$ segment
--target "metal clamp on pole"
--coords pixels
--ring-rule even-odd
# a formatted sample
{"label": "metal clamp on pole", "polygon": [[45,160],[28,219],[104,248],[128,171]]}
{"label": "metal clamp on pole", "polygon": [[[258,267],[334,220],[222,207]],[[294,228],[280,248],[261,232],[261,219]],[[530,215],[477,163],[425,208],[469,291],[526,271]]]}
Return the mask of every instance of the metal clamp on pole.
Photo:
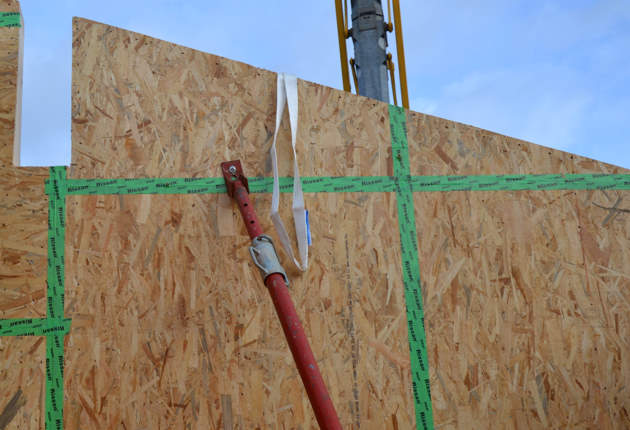
{"label": "metal clamp on pole", "polygon": [[341,424],[325,384],[303,328],[290,296],[287,286],[288,280],[283,268],[280,264],[272,240],[264,234],[250,200],[246,182],[246,177],[238,160],[221,163],[221,166],[228,193],[237,203],[249,236],[252,241],[250,252],[254,262],[261,272],[265,280],[265,284],[272,300],[297,367],[313,409],[317,421],[323,430],[341,430]]}
{"label": "metal clamp on pole", "polygon": [[289,285],[289,280],[283,267],[280,262],[271,237],[264,235],[259,235],[252,240],[252,244],[249,249],[253,262],[259,268],[264,282],[269,275],[276,273],[282,275],[288,287]]}

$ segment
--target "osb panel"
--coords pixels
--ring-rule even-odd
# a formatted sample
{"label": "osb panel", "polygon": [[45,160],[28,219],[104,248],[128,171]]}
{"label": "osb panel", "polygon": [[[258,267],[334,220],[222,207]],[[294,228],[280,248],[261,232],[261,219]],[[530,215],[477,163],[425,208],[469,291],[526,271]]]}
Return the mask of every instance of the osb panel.
{"label": "osb panel", "polygon": [[44,414],[45,410],[45,337],[0,337],[0,428],[10,430],[43,428],[45,420]]}
{"label": "osb panel", "polygon": [[[226,196],[69,197],[67,260],[67,315],[73,318],[67,356],[65,420],[68,426],[124,425],[128,428],[171,426],[182,421],[205,428],[229,423],[243,427],[315,427],[312,413],[270,301],[247,254],[248,240]],[[94,22],[74,20],[73,88],[73,163],[69,177],[168,177],[219,176],[220,161],[242,158],[248,175],[271,175],[269,152],[275,125],[276,74]],[[345,427],[376,428],[410,427],[414,421],[396,223],[395,202],[392,196],[307,195],[307,205],[313,214],[314,254],[306,277],[290,270],[293,297]],[[303,175],[386,175],[391,169],[388,106],[299,80],[299,156]],[[281,174],[291,173],[287,117],[279,138]],[[262,214],[269,212],[269,196],[254,196]],[[371,221],[364,224],[367,210]]]}
{"label": "osb panel", "polygon": [[421,269],[423,280],[435,425],[444,428],[592,428],[621,429],[630,427],[630,260],[630,215],[626,212],[615,212],[599,207],[624,207],[630,193],[611,191],[524,191],[520,192],[464,192],[415,194]]}
{"label": "osb panel", "polygon": [[44,182],[48,175],[47,169],[15,168],[8,165],[9,161],[4,166],[0,166],[0,191],[2,198],[0,205],[0,318],[41,317],[45,316],[45,286],[47,263],[46,255],[47,231],[47,198],[44,192]]}
{"label": "osb panel", "polygon": [[[0,0],[0,12],[20,12],[20,2],[16,0]],[[11,29],[15,30],[15,27]]]}
{"label": "osb panel", "polygon": [[[275,127],[276,99],[276,74],[247,65],[158,40],[139,34],[82,19],[74,19],[72,107],[73,168],[70,177],[161,177],[220,176],[218,164],[225,160],[240,158],[247,162],[247,175],[271,175],[271,165],[268,155]],[[304,175],[387,175],[390,153],[388,105],[299,80],[299,126],[298,133],[301,168]],[[286,174],[290,173],[288,116],[279,141],[286,143],[280,153],[281,165]]]}
{"label": "osb panel", "polygon": [[[20,28],[0,28],[0,318],[41,317],[45,315],[45,298],[47,215],[47,200],[44,194],[44,181],[48,169],[30,168],[18,168],[13,166],[13,150],[16,118],[17,88],[19,74],[18,61],[20,45]],[[9,429],[42,428],[44,423],[45,353],[45,342],[43,337],[0,337],[0,428]],[[20,12],[18,1],[1,0],[0,12]]]}
{"label": "osb panel", "polygon": [[[268,298],[246,254],[247,239],[229,201],[222,196],[69,197],[67,314],[74,319],[68,342],[65,421],[69,428],[120,425],[136,428],[198,423],[202,427],[309,427],[315,424]],[[628,351],[628,256],[622,244],[629,230],[624,212],[604,223],[607,211],[591,204],[614,205],[616,193],[516,192],[512,193],[415,194],[428,332],[436,424],[448,427],[586,427],[622,428],[627,421]],[[108,26],[79,19],[74,22],[73,89],[73,177],[163,177],[218,176],[219,161],[243,158],[248,175],[271,175],[268,153],[275,124],[275,74]],[[394,196],[390,195],[307,195],[307,204],[315,216],[312,266],[303,278],[293,273],[292,292],[345,427],[408,428],[414,424]],[[299,156],[304,175],[391,175],[387,105],[300,81]],[[622,169],[437,118],[409,112],[408,123],[412,174],[472,174],[626,172]],[[283,173],[290,173],[287,126],[280,135]],[[256,196],[258,208],[266,214],[270,196]]]}
{"label": "osb panel", "polygon": [[412,175],[464,175],[509,174],[596,173],[630,173],[630,170],[566,152],[549,148],[495,133],[468,125],[424,114],[408,111],[407,120],[410,160]]}
{"label": "osb panel", "polygon": [[[317,428],[309,404],[269,296],[247,252],[249,239],[235,207],[222,205],[223,196],[209,195],[171,196],[126,196],[68,196],[66,316],[74,320],[66,345],[65,393],[66,399],[65,419],[67,428],[173,428],[177,427],[208,428],[240,428]],[[344,428],[412,428],[414,423],[404,299],[401,277],[395,195],[386,193],[356,194],[332,194],[307,195],[312,212],[312,257],[307,275],[291,277],[291,293]],[[270,204],[270,195],[253,195],[257,212],[265,214]],[[262,216],[264,229],[271,231],[271,223]]]}
{"label": "osb panel", "polygon": [[[47,175],[47,169],[31,168],[17,168],[13,166],[13,148],[16,114],[18,72],[18,60],[20,45],[20,28],[14,27],[0,28],[0,318],[31,317],[42,317],[45,312],[46,243],[47,237],[47,200],[44,194],[44,181]],[[19,12],[19,2],[3,0],[0,4],[0,11]]]}

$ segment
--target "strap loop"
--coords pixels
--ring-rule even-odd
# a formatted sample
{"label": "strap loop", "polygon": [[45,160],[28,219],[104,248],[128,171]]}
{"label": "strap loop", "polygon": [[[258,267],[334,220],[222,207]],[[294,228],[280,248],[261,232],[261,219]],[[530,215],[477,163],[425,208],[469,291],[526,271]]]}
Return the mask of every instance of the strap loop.
{"label": "strap loop", "polygon": [[[298,100],[297,77],[279,72],[277,82],[277,99],[276,126],[272,146],[270,152],[274,179],[271,212],[271,218],[285,252],[292,258],[297,268],[302,271],[306,271],[308,264],[308,243],[305,206],[297,159],[296,144],[298,117]],[[288,235],[278,212],[280,195],[279,184],[279,179],[276,144],[278,132],[283,116],[285,104],[288,104],[291,133],[291,139],[294,161],[293,205],[292,205],[294,222],[300,260],[296,258]]]}

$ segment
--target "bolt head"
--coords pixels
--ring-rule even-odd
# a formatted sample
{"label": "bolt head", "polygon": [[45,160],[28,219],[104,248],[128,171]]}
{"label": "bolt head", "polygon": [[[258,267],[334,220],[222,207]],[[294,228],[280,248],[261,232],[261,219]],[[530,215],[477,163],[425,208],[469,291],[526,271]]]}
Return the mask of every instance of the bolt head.
{"label": "bolt head", "polygon": [[236,167],[232,165],[228,169],[229,172],[234,175],[237,171]]}

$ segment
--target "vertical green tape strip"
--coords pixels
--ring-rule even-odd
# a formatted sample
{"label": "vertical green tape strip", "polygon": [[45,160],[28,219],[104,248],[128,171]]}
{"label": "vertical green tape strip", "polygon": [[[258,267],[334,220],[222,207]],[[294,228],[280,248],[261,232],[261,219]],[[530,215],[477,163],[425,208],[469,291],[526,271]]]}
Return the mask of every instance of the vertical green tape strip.
{"label": "vertical green tape strip", "polygon": [[23,319],[8,319],[0,320],[0,336],[46,336],[46,387],[45,410],[45,430],[63,430],[63,392],[64,384],[63,380],[64,362],[64,338],[70,328],[71,320],[64,318],[65,225],[66,209],[65,199],[67,188],[65,167],[50,167],[50,178],[46,183],[45,190],[49,197],[48,232],[47,285],[47,318]]}
{"label": "vertical green tape strip", "polygon": [[390,105],[389,109],[392,146],[392,152],[394,175],[396,179],[396,191],[401,248],[404,289],[407,316],[413,391],[417,428],[425,430],[434,428],[430,390],[428,357],[425,332],[420,273],[418,259],[418,250],[412,188],[410,172],[405,113],[404,109]]}
{"label": "vertical green tape strip", "polygon": [[59,430],[63,430],[63,379],[64,353],[63,344],[64,336],[58,334],[46,335],[46,399],[45,412],[46,430],[51,430],[55,429]]}
{"label": "vertical green tape strip", "polygon": [[65,248],[64,244],[65,238],[65,204],[66,186],[65,179],[66,171],[65,167],[50,167],[50,180],[47,187],[47,192],[49,196],[48,256],[47,297],[47,302],[48,318],[63,318],[64,302],[64,272]]}
{"label": "vertical green tape strip", "polygon": [[[49,197],[48,262],[47,293],[47,315],[49,319],[63,320],[64,316],[65,282],[65,232],[66,207],[65,200],[67,189],[65,167],[50,167],[50,179],[47,184],[46,191]],[[64,339],[65,333],[53,332],[46,333],[46,394],[45,417],[47,430],[61,430],[63,426],[63,397]]]}

